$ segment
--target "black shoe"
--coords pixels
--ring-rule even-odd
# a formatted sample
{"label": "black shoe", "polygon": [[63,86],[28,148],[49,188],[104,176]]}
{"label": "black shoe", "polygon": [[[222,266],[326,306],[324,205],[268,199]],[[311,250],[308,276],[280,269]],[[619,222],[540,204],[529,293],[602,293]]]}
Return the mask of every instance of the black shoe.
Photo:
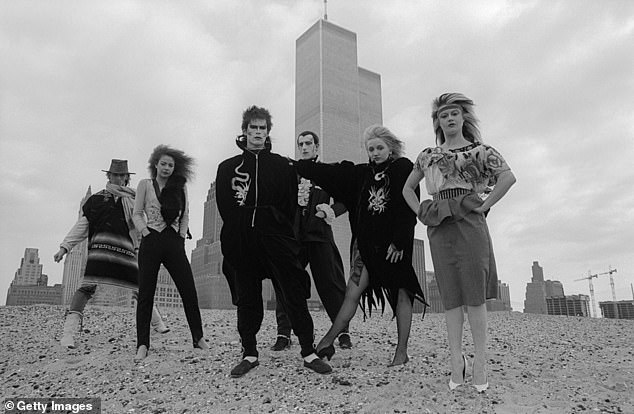
{"label": "black shoe", "polygon": [[287,336],[278,335],[275,343],[271,348],[271,350],[276,351],[280,351],[291,348],[291,342],[290,338],[286,337]]}
{"label": "black shoe", "polygon": [[315,359],[311,362],[308,362],[304,361],[304,367],[306,367],[312,370],[317,373],[322,374],[327,374],[332,372],[332,369],[330,365],[322,360],[318,358],[319,359]]}
{"label": "black shoe", "polygon": [[236,378],[241,377],[247,373],[252,369],[260,365],[258,360],[252,363],[246,359],[243,359],[242,361],[231,370],[231,377]]}
{"label": "black shoe", "polygon": [[316,355],[321,359],[326,358],[330,361],[335,352],[335,348],[332,344],[331,345],[318,351],[316,351]]}
{"label": "black shoe", "polygon": [[352,345],[350,335],[346,333],[344,333],[339,336],[339,347],[342,349],[348,349],[352,348]]}

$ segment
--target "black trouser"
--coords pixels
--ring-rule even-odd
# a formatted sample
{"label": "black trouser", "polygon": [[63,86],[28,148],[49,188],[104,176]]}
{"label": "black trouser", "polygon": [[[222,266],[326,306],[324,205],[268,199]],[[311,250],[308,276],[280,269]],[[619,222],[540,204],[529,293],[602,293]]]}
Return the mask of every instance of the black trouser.
{"label": "black trouser", "polygon": [[191,331],[193,343],[195,344],[203,337],[202,324],[197,295],[190,264],[185,253],[184,240],[170,225],[160,233],[154,230],[150,230],[151,233],[142,239],[138,255],[139,267],[139,291],[136,317],[137,323],[137,346],[146,345],[149,349],[150,341],[150,327],[154,297],[157,283],[158,272],[162,263],[168,271],[176,286],[183,302],[186,317]]}
{"label": "black trouser", "polygon": [[301,348],[301,355],[304,357],[314,352],[314,328],[312,319],[308,310],[306,299],[309,295],[309,276],[297,259],[297,243],[295,239],[279,235],[265,235],[250,227],[242,233],[240,251],[241,257],[231,257],[231,264],[235,271],[235,284],[237,296],[237,311],[238,327],[243,349],[243,356],[258,356],[256,336],[263,320],[262,278],[270,277],[282,296],[294,331],[298,338]]}
{"label": "black trouser", "polygon": [[[330,319],[333,323],[344,300],[346,288],[342,259],[334,242],[303,242],[299,257],[300,263],[305,269],[309,263],[316,289]],[[282,299],[281,292],[276,288],[276,315],[278,335],[290,337],[291,324]],[[348,332],[348,325],[342,332]]]}

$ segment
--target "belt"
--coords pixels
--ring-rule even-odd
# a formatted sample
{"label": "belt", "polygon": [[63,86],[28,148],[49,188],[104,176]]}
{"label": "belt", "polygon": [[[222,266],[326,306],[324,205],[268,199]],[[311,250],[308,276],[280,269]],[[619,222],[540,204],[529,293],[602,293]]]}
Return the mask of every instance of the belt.
{"label": "belt", "polygon": [[472,193],[472,190],[461,188],[451,188],[453,189],[448,189],[442,190],[432,196],[434,201],[448,199],[460,196],[461,195]]}

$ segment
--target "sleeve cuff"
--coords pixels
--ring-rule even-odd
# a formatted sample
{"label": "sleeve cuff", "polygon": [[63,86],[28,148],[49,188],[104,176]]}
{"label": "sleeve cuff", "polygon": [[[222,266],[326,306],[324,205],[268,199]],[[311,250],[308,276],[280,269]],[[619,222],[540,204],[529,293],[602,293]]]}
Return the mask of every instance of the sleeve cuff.
{"label": "sleeve cuff", "polygon": [[325,213],[327,215],[324,219],[325,222],[330,225],[334,221],[335,217],[335,213],[333,209],[327,204],[323,203],[317,205],[316,208],[317,211],[321,211]]}

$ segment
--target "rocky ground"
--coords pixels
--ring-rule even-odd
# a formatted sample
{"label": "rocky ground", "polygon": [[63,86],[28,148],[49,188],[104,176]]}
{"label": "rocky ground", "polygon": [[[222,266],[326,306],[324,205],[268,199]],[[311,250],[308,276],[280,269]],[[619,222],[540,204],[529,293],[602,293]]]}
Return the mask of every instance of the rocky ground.
{"label": "rocky ground", "polygon": [[[142,364],[134,364],[135,340],[134,314],[132,309],[91,307],[87,309],[77,349],[69,351],[59,347],[64,309],[52,306],[25,307],[0,307],[0,381],[3,397],[101,397],[103,413],[480,413],[634,413],[634,321],[544,316],[502,312],[490,313],[489,334],[489,390],[481,395],[469,386],[450,392],[447,386],[449,372],[444,316],[440,314],[415,315],[409,349],[410,362],[402,367],[387,368],[395,348],[396,327],[389,314],[375,315],[364,321],[360,311],[351,324],[354,347],[350,350],[338,350],[331,363],[335,371],[329,375],[318,375],[303,367],[296,341],[290,350],[275,352],[268,350],[275,337],[275,320],[273,311],[267,311],[260,335],[260,366],[240,379],[229,378],[229,371],[240,359],[240,347],[235,326],[235,311],[203,310],[202,315],[210,352],[194,351],[182,310],[163,310],[171,332],[164,335],[152,334],[151,354]],[[324,312],[313,313],[318,337],[328,329],[329,322]],[[466,355],[472,355],[473,349],[467,324],[465,328]]]}

